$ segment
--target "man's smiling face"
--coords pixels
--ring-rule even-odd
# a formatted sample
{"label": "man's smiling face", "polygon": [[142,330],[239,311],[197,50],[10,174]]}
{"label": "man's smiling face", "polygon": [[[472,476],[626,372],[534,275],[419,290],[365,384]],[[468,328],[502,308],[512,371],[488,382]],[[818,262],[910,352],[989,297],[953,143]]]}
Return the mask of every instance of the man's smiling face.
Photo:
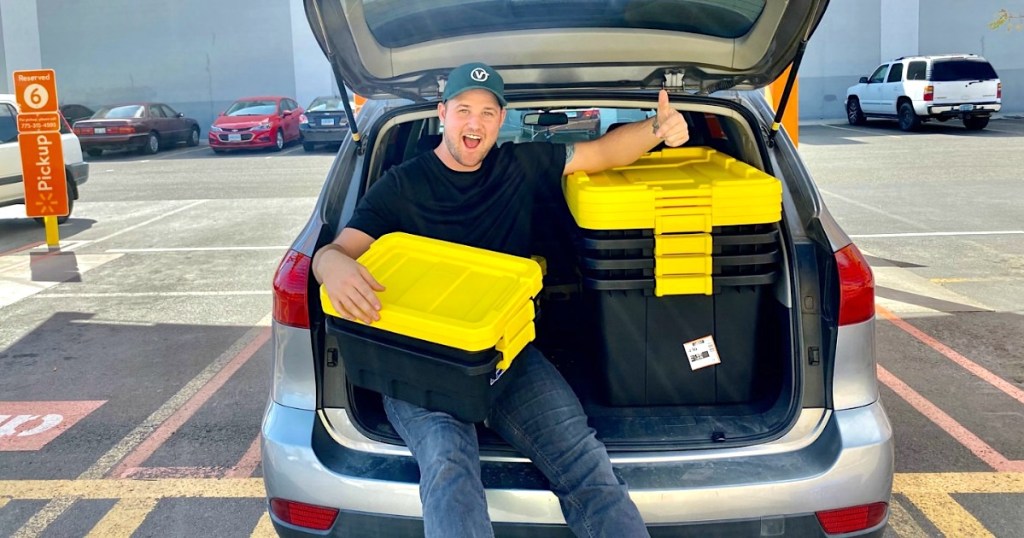
{"label": "man's smiling face", "polygon": [[478,169],[484,158],[496,143],[499,131],[506,115],[506,110],[501,107],[493,93],[483,89],[472,89],[461,93],[438,105],[438,112],[444,127],[443,144],[434,151],[449,168],[458,171],[472,171]]}

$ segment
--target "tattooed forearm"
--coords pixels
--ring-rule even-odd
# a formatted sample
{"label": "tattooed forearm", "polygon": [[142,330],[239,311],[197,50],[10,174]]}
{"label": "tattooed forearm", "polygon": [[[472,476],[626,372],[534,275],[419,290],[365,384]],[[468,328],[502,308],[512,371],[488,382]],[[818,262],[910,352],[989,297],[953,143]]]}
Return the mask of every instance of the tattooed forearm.
{"label": "tattooed forearm", "polygon": [[574,157],[575,149],[574,144],[570,143],[565,145],[566,151],[566,155],[565,160],[566,164],[570,163]]}

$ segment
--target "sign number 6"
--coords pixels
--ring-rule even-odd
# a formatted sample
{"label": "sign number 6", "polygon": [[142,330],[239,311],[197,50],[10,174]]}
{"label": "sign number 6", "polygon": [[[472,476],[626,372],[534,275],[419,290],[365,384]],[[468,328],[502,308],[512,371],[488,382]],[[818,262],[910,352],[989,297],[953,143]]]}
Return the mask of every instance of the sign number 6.
{"label": "sign number 6", "polygon": [[46,106],[49,101],[49,93],[43,85],[39,84],[30,84],[25,89],[23,93],[24,101],[28,106],[34,109],[40,109]]}

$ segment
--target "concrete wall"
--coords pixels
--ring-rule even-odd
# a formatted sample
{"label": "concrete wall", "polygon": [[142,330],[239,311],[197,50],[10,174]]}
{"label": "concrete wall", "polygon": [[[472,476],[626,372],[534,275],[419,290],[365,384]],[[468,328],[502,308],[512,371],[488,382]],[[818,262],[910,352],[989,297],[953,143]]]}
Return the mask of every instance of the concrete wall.
{"label": "concrete wall", "polygon": [[[10,71],[17,69],[56,68],[61,102],[93,106],[131,100],[160,100],[200,121],[204,131],[216,114],[238,97],[259,94],[284,94],[305,106],[317,95],[338,93],[333,75],[308,26],[300,0],[0,0],[0,91],[10,92]],[[845,89],[883,62],[902,55],[962,52],[982,54],[992,62],[1003,82],[1004,113],[1024,113],[1024,54],[1024,31],[993,31],[987,26],[1001,7],[1024,15],[1024,0],[833,0],[809,46],[800,73],[800,110],[802,119],[844,118]]]}
{"label": "concrete wall", "polygon": [[1024,14],[1024,0],[974,0],[970,2],[959,0],[832,0],[821,24],[809,44],[800,71],[800,114],[802,119],[843,118],[846,89],[883,62],[905,55],[955,53],[975,53],[986,57],[995,68],[1003,83],[1003,112],[1009,114],[1024,114],[1024,54],[1024,31],[991,30],[988,25],[996,16],[999,9],[1006,9],[1013,13]]}

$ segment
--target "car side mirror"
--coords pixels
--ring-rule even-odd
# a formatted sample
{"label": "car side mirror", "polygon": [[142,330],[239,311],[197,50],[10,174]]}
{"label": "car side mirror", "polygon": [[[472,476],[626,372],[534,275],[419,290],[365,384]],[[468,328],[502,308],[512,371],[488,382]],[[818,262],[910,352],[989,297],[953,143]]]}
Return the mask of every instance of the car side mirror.
{"label": "car side mirror", "polygon": [[868,83],[868,77],[862,77],[859,79],[859,83]]}
{"label": "car side mirror", "polygon": [[178,118],[183,118],[185,117],[184,113],[179,112],[179,113],[176,114],[177,119]]}

